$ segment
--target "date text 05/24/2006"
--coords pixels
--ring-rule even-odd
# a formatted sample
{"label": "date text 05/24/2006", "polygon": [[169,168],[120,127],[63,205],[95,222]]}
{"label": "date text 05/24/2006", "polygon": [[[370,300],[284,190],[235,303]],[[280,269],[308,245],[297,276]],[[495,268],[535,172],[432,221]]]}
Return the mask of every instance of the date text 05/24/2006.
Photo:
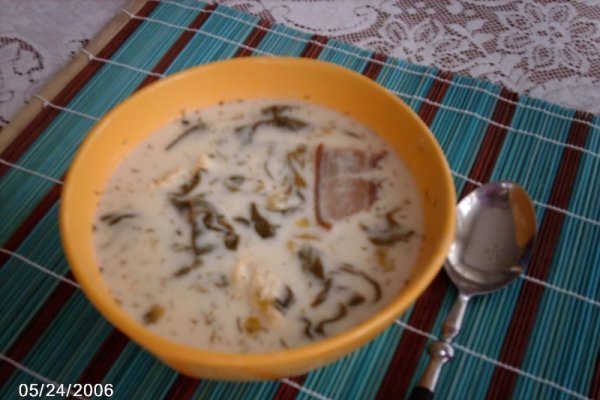
{"label": "date text 05/24/2006", "polygon": [[18,395],[22,398],[34,398],[65,397],[100,398],[104,397],[109,398],[113,396],[114,390],[112,384],[79,384],[81,383],[71,384],[37,383],[31,383],[29,384],[20,384],[18,388]]}

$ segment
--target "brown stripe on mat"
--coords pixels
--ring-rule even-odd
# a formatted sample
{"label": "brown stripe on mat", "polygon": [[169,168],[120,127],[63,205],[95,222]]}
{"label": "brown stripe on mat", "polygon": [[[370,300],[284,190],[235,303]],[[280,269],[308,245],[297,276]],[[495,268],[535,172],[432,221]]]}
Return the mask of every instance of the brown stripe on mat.
{"label": "brown stripe on mat", "polygon": [[[544,290],[543,286],[524,281],[512,315],[510,325],[505,337],[498,361],[517,368],[521,366],[535,321]],[[536,245],[527,271],[528,275],[543,281],[547,278],[555,251],[557,247],[565,215],[551,209],[547,209],[542,220]],[[563,209],[567,209],[571,198],[576,179],[582,153],[576,149],[566,148],[563,152],[547,204]],[[487,394],[487,399],[504,399],[512,397],[518,375],[504,368],[496,367]],[[589,126],[577,120],[591,121],[591,115],[581,112],[576,112],[566,143],[584,148],[589,130]]]}
{"label": "brown stripe on mat", "polygon": [[362,74],[373,80],[376,80],[380,72],[383,67],[383,63],[385,63],[387,59],[386,55],[379,53],[374,53],[371,57],[370,61],[368,62],[363,71]]}
{"label": "brown stripe on mat", "polygon": [[590,387],[588,396],[593,399],[600,400],[600,348],[596,357],[596,361],[594,369],[595,373],[592,377],[589,387]]}
{"label": "brown stripe on mat", "polygon": [[116,328],[113,328],[103,342],[96,352],[94,356],[88,363],[83,372],[78,379],[78,383],[85,384],[89,383],[90,384],[102,383],[103,379],[110,369],[115,363],[125,346],[130,340]]}
{"label": "brown stripe on mat", "polygon": [[[34,210],[30,213],[8,240],[1,246],[10,251],[16,251],[19,246],[49,210],[56,202],[59,199],[62,187],[61,185],[54,185],[42,200],[38,204]],[[6,262],[11,256],[5,253],[0,253],[0,269],[4,266]]]}
{"label": "brown stripe on mat", "polygon": [[452,78],[452,74],[450,72],[442,71],[437,74],[441,79],[435,79],[426,96],[426,100],[420,107],[418,114],[425,123],[429,126],[432,124],[438,109],[438,105],[432,103],[441,103],[449,87],[449,82]]}
{"label": "brown stripe on mat", "polygon": [[[496,125],[488,125],[486,132],[468,177],[474,180],[485,183],[489,180],[495,164],[499,156],[508,131],[507,129]],[[518,99],[518,94],[502,88],[500,93],[500,97],[492,115],[491,120],[508,127],[516,110]],[[468,194],[477,187],[474,183],[467,181],[461,193],[461,198]]]}
{"label": "brown stripe on mat", "polygon": [[[317,59],[328,41],[327,37],[314,34],[310,39],[301,53],[302,57]],[[294,400],[299,392],[296,388],[286,384],[280,384],[278,389],[273,398],[273,400]],[[305,373],[305,375],[287,378],[289,379],[302,387],[307,376]]]}
{"label": "brown stripe on mat", "polygon": [[[18,159],[36,140],[55,118],[59,115],[60,111],[50,107],[46,107],[40,111],[38,115],[30,122],[2,153],[0,157],[9,162],[15,163]],[[103,64],[97,60],[92,60],[62,89],[58,95],[51,100],[54,104],[61,106],[66,106],[86,83],[100,68]],[[137,28],[143,21],[136,19],[131,19],[96,56],[103,58],[110,58],[114,53]],[[156,7],[159,3],[147,2],[136,15],[142,17],[148,16]],[[1,163],[0,168],[0,178],[11,168]]]}
{"label": "brown stripe on mat", "polygon": [[268,20],[262,19],[258,22],[256,29],[255,27],[244,43],[243,47],[239,48],[233,57],[243,57],[251,55],[252,53],[266,35],[268,31],[272,25]]}
{"label": "brown stripe on mat", "polygon": [[[186,30],[180,36],[177,40],[165,54],[152,70],[153,73],[163,74],[177,56],[187,45],[197,32]],[[198,30],[205,22],[216,8],[218,4],[208,4],[203,9],[191,23],[188,28]],[[148,75],[136,89],[136,91],[159,79],[158,76]]]}
{"label": "brown stripe on mat", "polygon": [[[52,320],[70,298],[75,291],[73,286],[62,283],[51,293],[49,298],[42,306],[35,317],[23,331],[6,355],[19,362],[30,350]],[[114,328],[104,341],[99,350],[88,364],[78,382],[91,384],[90,379],[100,383],[129,340]],[[29,234],[58,199],[62,188],[60,185],[56,185],[47,194],[6,243],[5,248],[14,251]],[[100,66],[83,76],[77,75],[53,101],[61,101],[68,102],[87,81]],[[111,41],[107,47],[112,46],[110,53],[105,53],[106,47],[99,53],[100,57],[107,58],[114,53],[134,30],[129,30],[127,36],[122,37],[119,42]],[[170,50],[166,53],[172,57],[168,61],[165,55],[152,71],[162,73],[178,54]],[[15,368],[10,364],[4,363],[0,371],[0,387],[3,379],[7,379]],[[188,37],[185,42],[179,38],[174,45],[179,47],[179,52],[189,42],[190,38],[187,31],[180,35]],[[46,109],[39,113],[53,116],[40,130],[44,130],[54,117],[59,113],[55,110]],[[201,15],[205,17],[200,20],[204,22],[208,17],[209,13],[203,13],[191,23],[198,28],[203,24],[198,24]],[[147,16],[155,6],[148,9],[146,4],[137,15]],[[0,268],[9,256],[0,252]],[[144,80],[138,87],[136,91],[153,81]],[[83,72],[91,68],[88,63]],[[66,276],[73,278],[70,271]],[[211,10],[216,7],[209,6],[206,8]],[[62,92],[70,88],[67,94]],[[39,325],[39,321],[44,321],[43,325]],[[93,64],[102,65],[98,61]],[[48,111],[56,111],[49,115]],[[28,131],[29,125],[24,131]]]}
{"label": "brown stripe on mat", "polygon": [[[428,339],[420,335],[405,331],[402,336],[384,377],[377,395],[377,399],[386,399],[402,395],[407,392],[418,362],[425,348]],[[420,297],[415,304],[407,324],[426,332],[431,332],[436,318],[438,314],[450,282],[445,272],[440,272],[426,291]],[[469,174],[469,178],[484,182],[488,180],[499,155],[508,129],[492,125],[488,125],[485,135]],[[517,106],[500,100],[496,104],[492,117],[492,121],[509,126]],[[441,81],[435,81],[426,98],[439,103],[441,102],[449,84]],[[433,121],[438,108],[434,104],[424,103],[419,111],[419,115],[429,126]],[[500,94],[502,99],[517,101],[518,96],[504,88]],[[473,190],[474,185],[468,184],[463,187],[461,198]],[[453,77],[447,73],[444,78],[449,81]]]}
{"label": "brown stripe on mat", "polygon": [[176,379],[173,383],[169,391],[164,398],[165,399],[181,400],[194,398],[193,397],[200,380],[179,374]]}
{"label": "brown stripe on mat", "polygon": [[[58,285],[41,307],[32,318],[27,326],[21,333],[19,337],[5,354],[5,356],[19,362],[24,358],[42,335],[52,321],[71,297],[76,290],[75,287],[60,280]],[[15,369],[14,365],[5,362],[0,364],[0,388],[4,385]],[[70,271],[65,277],[69,279],[74,279]]]}
{"label": "brown stripe on mat", "polygon": [[299,56],[309,58],[314,58],[314,59],[318,58],[323,49],[324,45],[328,42],[328,38],[317,34],[312,35],[307,44]]}
{"label": "brown stripe on mat", "polygon": [[[273,397],[273,400],[294,400],[298,394],[299,390],[291,385],[285,384],[280,383],[278,390]],[[288,380],[296,383],[300,387],[302,387],[307,377],[306,373],[305,375],[293,377],[289,377]]]}

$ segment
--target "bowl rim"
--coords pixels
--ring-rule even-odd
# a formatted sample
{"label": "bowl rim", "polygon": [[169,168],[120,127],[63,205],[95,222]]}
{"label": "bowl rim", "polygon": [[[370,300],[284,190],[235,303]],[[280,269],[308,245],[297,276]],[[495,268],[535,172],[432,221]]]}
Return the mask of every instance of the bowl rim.
{"label": "bowl rim", "polygon": [[[448,162],[441,147],[428,127],[418,115],[405,103],[381,85],[359,73],[330,62],[294,57],[246,57],[212,62],[183,70],[151,84],[134,93],[106,113],[90,131],[82,142],[69,168],[61,194],[60,217],[60,234],[69,266],[85,294],[93,305],[113,326],[122,331],[131,339],[158,356],[176,360],[184,363],[209,365],[222,368],[249,367],[259,369],[306,364],[315,359],[344,354],[348,348],[356,348],[383,331],[422,294],[441,269],[453,239],[455,226],[454,209],[456,202],[454,185]],[[115,312],[114,306],[107,301],[109,294],[94,284],[93,278],[85,271],[98,265],[86,266],[78,261],[75,250],[77,239],[69,224],[71,204],[76,203],[72,182],[76,174],[83,169],[87,152],[93,151],[93,139],[109,125],[114,116],[127,110],[129,104],[142,97],[150,96],[175,80],[192,76],[200,70],[216,69],[230,63],[249,64],[258,64],[264,67],[295,65],[300,66],[315,66],[332,70],[339,74],[345,74],[350,79],[359,79],[378,95],[387,97],[391,101],[419,126],[422,136],[428,143],[443,166],[443,191],[450,197],[445,212],[448,216],[439,226],[443,240],[437,245],[430,265],[424,265],[421,279],[413,281],[403,289],[393,301],[356,326],[341,333],[302,346],[270,352],[236,353],[207,350],[182,344],[158,335],[134,320],[123,310]]]}

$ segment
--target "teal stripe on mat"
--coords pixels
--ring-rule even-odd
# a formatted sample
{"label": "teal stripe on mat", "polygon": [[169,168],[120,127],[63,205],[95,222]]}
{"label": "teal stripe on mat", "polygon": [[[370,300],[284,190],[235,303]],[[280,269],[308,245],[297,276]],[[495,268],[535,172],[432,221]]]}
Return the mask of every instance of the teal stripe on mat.
{"label": "teal stripe on mat", "polygon": [[[600,348],[600,307],[551,289],[545,289],[521,369],[581,394],[587,394]],[[491,179],[511,179],[520,182],[540,204],[547,203],[571,124],[573,111],[542,101],[521,96]],[[566,216],[548,278],[549,283],[600,301],[600,206],[597,189],[600,185],[600,158],[583,153],[568,211],[588,219]],[[29,368],[57,382],[74,384],[113,328],[94,309],[78,289],[20,362]],[[501,88],[489,82],[454,76],[430,127],[445,152],[452,170],[461,175],[469,174],[497,103]],[[416,334],[394,324],[369,344],[336,363],[308,374],[303,384],[308,392],[298,392],[298,400],[316,397],[371,399],[376,395],[401,336]],[[4,352],[15,345],[27,324],[59,284],[58,280],[12,257],[0,269],[0,349]],[[183,7],[166,3],[159,5],[150,16],[156,22],[144,21],[110,59],[144,70],[151,70],[184,31],[157,21],[186,28],[198,15],[204,3],[184,0]],[[168,75],[192,66],[232,57],[255,27],[259,18],[220,5],[165,71]],[[472,300],[458,344],[497,360],[523,280],[519,280],[504,291]],[[115,385],[115,399],[163,398],[176,380],[178,374],[129,341],[102,381]],[[63,176],[78,146],[94,122],[63,111],[18,161],[19,164],[51,176]],[[132,93],[147,75],[107,63],[87,82],[67,107],[99,118]],[[4,222],[0,235],[0,243],[5,243],[53,185],[41,179],[13,169],[0,179],[0,220]],[[495,366],[479,358],[457,351],[457,357],[444,369],[439,386],[440,398],[485,398]],[[419,112],[439,70],[391,58],[385,61],[376,80]],[[68,269],[60,246],[55,203],[15,251],[63,276]],[[283,382],[235,383],[202,380],[193,395],[205,399],[237,399],[272,398]],[[269,54],[299,56],[312,36],[281,25],[272,26],[253,55]],[[336,63],[359,72],[364,70],[373,53],[330,39],[318,58]],[[571,398],[566,393],[526,377],[519,377],[514,394],[516,398]],[[14,398],[20,383],[40,383],[26,372],[15,371],[0,392],[0,398]],[[431,332],[438,334],[456,293],[454,289],[447,291]],[[585,149],[600,154],[600,128],[590,129]],[[429,357],[422,352],[411,384],[416,383]],[[535,207],[539,221],[548,211],[542,204]],[[458,194],[465,185],[464,178],[454,177]],[[399,320],[407,322],[413,310],[412,306]],[[552,116],[531,108],[537,107],[560,116]]]}

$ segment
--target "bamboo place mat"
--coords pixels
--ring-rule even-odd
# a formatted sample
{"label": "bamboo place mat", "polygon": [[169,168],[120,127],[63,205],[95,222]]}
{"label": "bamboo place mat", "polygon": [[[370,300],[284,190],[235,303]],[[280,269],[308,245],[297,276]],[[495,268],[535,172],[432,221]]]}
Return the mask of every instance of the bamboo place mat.
{"label": "bamboo place mat", "polygon": [[100,316],[83,296],[66,263],[59,238],[57,218],[62,181],[75,151],[97,119],[140,87],[185,68],[231,57],[282,55],[317,58],[345,66],[379,82],[410,105],[430,127],[445,152],[453,172],[458,196],[463,196],[485,181],[508,179],[521,183],[535,200],[539,231],[537,246],[526,274],[505,290],[473,300],[456,343],[456,358],[444,368],[438,388],[439,399],[508,399],[600,398],[600,159],[600,121],[597,117],[515,94],[493,84],[416,65],[318,36],[302,33],[226,7],[192,1],[149,1],[134,14],[108,44],[96,53],[86,52],[90,62],[52,98],[40,97],[44,106],[1,154],[0,175],[0,398],[18,398],[18,385],[46,381],[61,383],[111,383],[115,398],[300,399],[399,399],[414,386],[429,359],[425,348],[438,333],[456,294],[443,271],[410,309],[373,341],[336,363],[303,376],[269,382],[239,383],[189,379],[176,373],[123,336]]}

